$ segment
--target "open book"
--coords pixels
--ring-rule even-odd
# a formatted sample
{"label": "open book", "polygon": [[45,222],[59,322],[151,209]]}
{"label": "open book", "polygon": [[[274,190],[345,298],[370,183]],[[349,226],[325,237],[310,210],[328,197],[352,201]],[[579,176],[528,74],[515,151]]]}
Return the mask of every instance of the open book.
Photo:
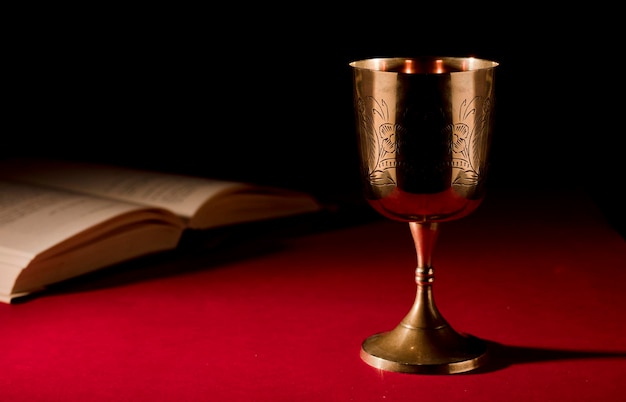
{"label": "open book", "polygon": [[123,167],[62,161],[15,159],[0,161],[0,302],[10,303],[15,298],[41,290],[48,285],[144,255],[176,248],[185,229],[207,229],[248,222],[278,218],[321,211],[322,207],[313,196],[296,191],[243,183],[133,169]]}

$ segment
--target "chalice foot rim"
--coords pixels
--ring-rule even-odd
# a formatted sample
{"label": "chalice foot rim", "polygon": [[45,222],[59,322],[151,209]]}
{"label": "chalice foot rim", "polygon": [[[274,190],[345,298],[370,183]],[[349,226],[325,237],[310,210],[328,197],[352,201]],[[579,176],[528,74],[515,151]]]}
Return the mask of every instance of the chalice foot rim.
{"label": "chalice foot rim", "polygon": [[469,334],[458,333],[448,326],[435,330],[431,328],[409,328],[399,325],[395,330],[376,334],[369,337],[362,343],[360,354],[361,359],[370,366],[385,371],[414,374],[453,374],[471,371],[484,366],[487,362],[488,356],[487,343],[481,339]]}

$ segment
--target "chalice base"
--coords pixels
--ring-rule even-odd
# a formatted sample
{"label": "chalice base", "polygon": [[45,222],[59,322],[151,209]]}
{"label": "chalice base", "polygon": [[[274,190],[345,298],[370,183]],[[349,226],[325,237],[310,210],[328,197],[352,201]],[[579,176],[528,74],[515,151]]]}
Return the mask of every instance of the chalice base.
{"label": "chalice base", "polygon": [[487,359],[487,344],[480,339],[470,335],[458,333],[448,325],[435,328],[417,328],[401,323],[394,330],[373,335],[363,341],[360,355],[363,361],[376,368],[387,371],[418,374],[452,374],[470,371],[484,365]]}

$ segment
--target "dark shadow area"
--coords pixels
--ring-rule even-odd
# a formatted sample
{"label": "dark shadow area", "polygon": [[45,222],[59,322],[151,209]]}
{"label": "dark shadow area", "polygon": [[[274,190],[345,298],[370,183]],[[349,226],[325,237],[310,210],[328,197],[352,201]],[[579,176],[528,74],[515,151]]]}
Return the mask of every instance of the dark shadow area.
{"label": "dark shadow area", "polygon": [[470,372],[464,373],[462,375],[481,374],[502,370],[514,365],[571,360],[612,359],[624,359],[626,362],[626,350],[620,351],[559,349],[506,345],[492,341],[486,341],[489,355],[486,365]]}
{"label": "dark shadow area", "polygon": [[[313,193],[326,200],[341,201],[359,194],[359,186],[350,61],[373,57],[472,56],[500,61],[496,77],[496,121],[489,178],[492,186],[522,189],[545,186],[555,189],[581,186],[590,192],[616,230],[626,234],[626,215],[619,196],[623,183],[623,154],[625,136],[619,126],[623,110],[615,95],[624,92],[624,81],[614,74],[616,66],[610,55],[623,48],[620,12],[607,7],[571,7],[567,18],[528,6],[516,11],[516,23],[509,18],[509,6],[490,6],[490,13],[453,7],[416,16],[402,4],[389,1],[378,10],[358,5],[345,12],[330,4],[314,4],[286,16],[266,4],[225,7],[218,16],[171,10],[159,17],[145,18],[145,10],[103,11],[80,17],[30,15],[8,43],[15,52],[7,55],[16,92],[8,94],[7,121],[0,158],[27,155],[110,163],[165,171],[294,187]],[[387,15],[388,25],[377,22],[382,14]],[[241,18],[244,12],[259,18]]]}

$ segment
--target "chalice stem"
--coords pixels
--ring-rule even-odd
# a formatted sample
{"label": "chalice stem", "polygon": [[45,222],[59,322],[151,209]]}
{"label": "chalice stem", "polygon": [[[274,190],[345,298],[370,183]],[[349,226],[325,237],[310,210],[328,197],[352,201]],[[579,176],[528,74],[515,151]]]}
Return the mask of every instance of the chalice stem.
{"label": "chalice stem", "polygon": [[370,365],[380,369],[399,372],[433,374],[451,374],[472,370],[484,364],[487,355],[486,344],[481,340],[470,335],[459,333],[450,326],[436,307],[433,295],[434,272],[432,265],[432,255],[438,233],[438,224],[433,222],[409,222],[414,241],[417,257],[417,267],[415,277],[417,288],[415,301],[409,312],[393,330],[373,335],[362,343],[361,358]]}
{"label": "chalice stem", "polygon": [[432,256],[434,248],[439,232],[439,224],[435,222],[410,222],[409,225],[415,245],[417,256],[417,263],[418,267],[429,267],[432,263]]}
{"label": "chalice stem", "polygon": [[415,279],[417,287],[417,291],[415,301],[411,310],[401,323],[408,328],[438,330],[448,325],[443,317],[438,310],[435,303],[433,293],[434,271],[432,265],[432,257],[439,231],[439,224],[435,222],[410,222],[409,224],[415,246],[417,257],[417,267],[415,273]]}

